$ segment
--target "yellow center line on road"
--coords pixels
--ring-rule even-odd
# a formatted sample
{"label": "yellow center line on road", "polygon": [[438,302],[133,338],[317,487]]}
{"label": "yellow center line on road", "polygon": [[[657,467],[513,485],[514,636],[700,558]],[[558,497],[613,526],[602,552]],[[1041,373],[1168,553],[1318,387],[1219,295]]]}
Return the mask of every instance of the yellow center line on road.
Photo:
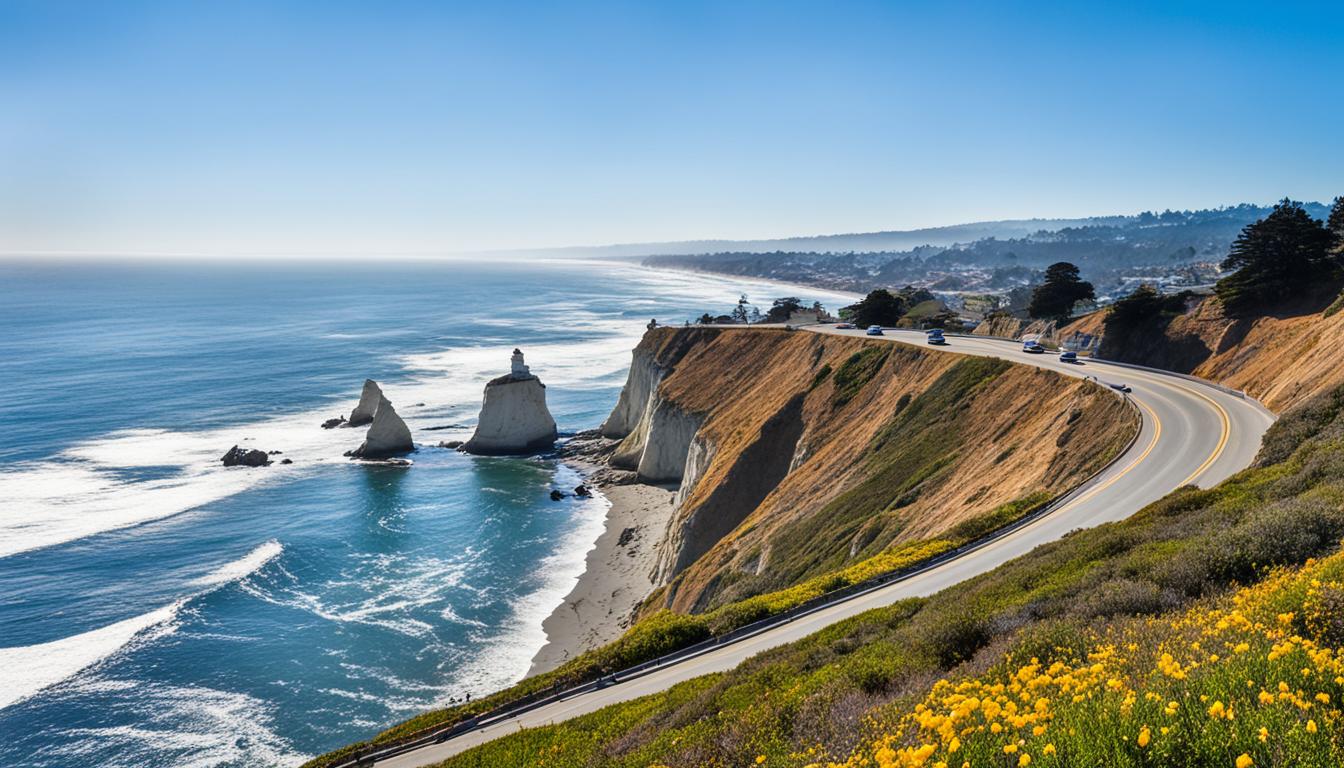
{"label": "yellow center line on road", "polygon": [[1195,479],[1206,471],[1222,454],[1229,440],[1230,432],[1230,416],[1223,407],[1210,397],[1194,388],[1185,390],[1203,399],[1216,409],[1220,417],[1222,430],[1219,442],[1212,454],[1189,476],[1181,482],[1181,486],[1192,484]]}
{"label": "yellow center line on road", "polygon": [[1135,399],[1133,402],[1150,416],[1154,425],[1153,434],[1148,444],[1140,455],[1122,470],[1104,482],[1094,487],[1057,510],[1051,515],[1063,512],[1091,498],[1107,488],[1122,478],[1142,463],[1154,449],[1160,438],[1162,431],[1162,422],[1155,412],[1150,407]]}

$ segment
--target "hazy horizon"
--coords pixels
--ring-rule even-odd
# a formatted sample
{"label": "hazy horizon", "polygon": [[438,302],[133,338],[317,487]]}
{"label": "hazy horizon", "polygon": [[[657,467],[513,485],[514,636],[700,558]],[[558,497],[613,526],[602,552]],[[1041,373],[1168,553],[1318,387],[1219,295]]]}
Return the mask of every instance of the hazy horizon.
{"label": "hazy horizon", "polygon": [[1072,218],[1292,199],[1327,201],[1340,192],[1344,160],[1333,144],[1344,110],[1327,90],[1344,72],[1339,50],[1344,11],[1327,3],[1280,9],[1248,3],[1093,7],[953,5],[922,9],[856,2],[841,8],[772,3],[554,7],[523,4],[357,6],[302,3],[187,6],[142,1],[108,6],[19,2],[0,11],[0,254],[459,256],[624,244],[772,239],[907,230],[1010,219]]}

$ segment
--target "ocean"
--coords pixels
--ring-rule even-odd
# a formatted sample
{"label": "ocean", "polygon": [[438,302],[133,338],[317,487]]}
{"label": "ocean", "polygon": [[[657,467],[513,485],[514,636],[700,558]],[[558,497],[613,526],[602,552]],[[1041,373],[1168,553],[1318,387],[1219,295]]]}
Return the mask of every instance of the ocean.
{"label": "ocean", "polygon": [[[0,764],[20,766],[289,766],[466,694],[481,695],[520,679],[545,639],[540,624],[572,586],[606,513],[604,499],[550,501],[548,492],[580,481],[575,471],[549,458],[478,458],[429,446],[470,435],[485,381],[507,371],[511,349],[519,346],[543,383],[562,435],[598,426],[615,402],[634,346],[650,318],[677,325],[704,312],[726,313],[743,292],[763,308],[791,289],[758,281],[661,272],[624,264],[571,262],[298,263],[22,262],[0,262],[0,425]],[[409,468],[358,464],[341,455],[361,441],[363,429],[322,430],[320,422],[351,411],[365,378],[377,379],[420,445]],[[234,444],[284,452],[266,468],[223,468],[218,459]],[[799,296],[837,306],[840,296],[804,289]]]}

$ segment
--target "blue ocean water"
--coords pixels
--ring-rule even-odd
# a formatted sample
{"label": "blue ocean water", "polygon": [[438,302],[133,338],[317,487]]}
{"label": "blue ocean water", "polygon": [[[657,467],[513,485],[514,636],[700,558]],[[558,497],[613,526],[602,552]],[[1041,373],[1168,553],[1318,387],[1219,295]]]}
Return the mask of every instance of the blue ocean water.
{"label": "blue ocean water", "polygon": [[[27,766],[289,766],[465,693],[480,695],[521,678],[544,639],[540,623],[570,588],[603,521],[604,499],[549,501],[548,490],[575,486],[579,476],[553,459],[472,457],[429,446],[470,435],[484,382],[505,371],[515,345],[544,382],[561,433],[597,426],[616,400],[633,347],[649,318],[675,322],[732,306],[741,291],[764,303],[785,290],[758,282],[658,272],[622,265],[568,262],[387,264],[0,264],[0,425],[0,764]],[[360,442],[362,430],[321,430],[321,420],[350,412],[366,376],[379,381],[421,446],[408,469],[361,465],[340,456]],[[233,444],[283,451],[291,466],[225,470],[217,459]],[[838,298],[813,291],[804,297],[833,304]]]}

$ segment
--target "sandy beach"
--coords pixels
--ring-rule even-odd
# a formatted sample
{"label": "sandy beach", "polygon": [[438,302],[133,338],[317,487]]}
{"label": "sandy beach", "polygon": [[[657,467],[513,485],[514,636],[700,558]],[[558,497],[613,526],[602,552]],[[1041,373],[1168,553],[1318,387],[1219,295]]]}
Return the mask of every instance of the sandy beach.
{"label": "sandy beach", "polygon": [[674,488],[640,484],[605,487],[600,492],[610,503],[603,532],[588,553],[584,572],[566,598],[542,624],[548,640],[533,659],[529,675],[549,671],[579,653],[617,639],[628,627],[636,606],[654,588],[650,576],[655,560],[655,547],[673,510]]}

